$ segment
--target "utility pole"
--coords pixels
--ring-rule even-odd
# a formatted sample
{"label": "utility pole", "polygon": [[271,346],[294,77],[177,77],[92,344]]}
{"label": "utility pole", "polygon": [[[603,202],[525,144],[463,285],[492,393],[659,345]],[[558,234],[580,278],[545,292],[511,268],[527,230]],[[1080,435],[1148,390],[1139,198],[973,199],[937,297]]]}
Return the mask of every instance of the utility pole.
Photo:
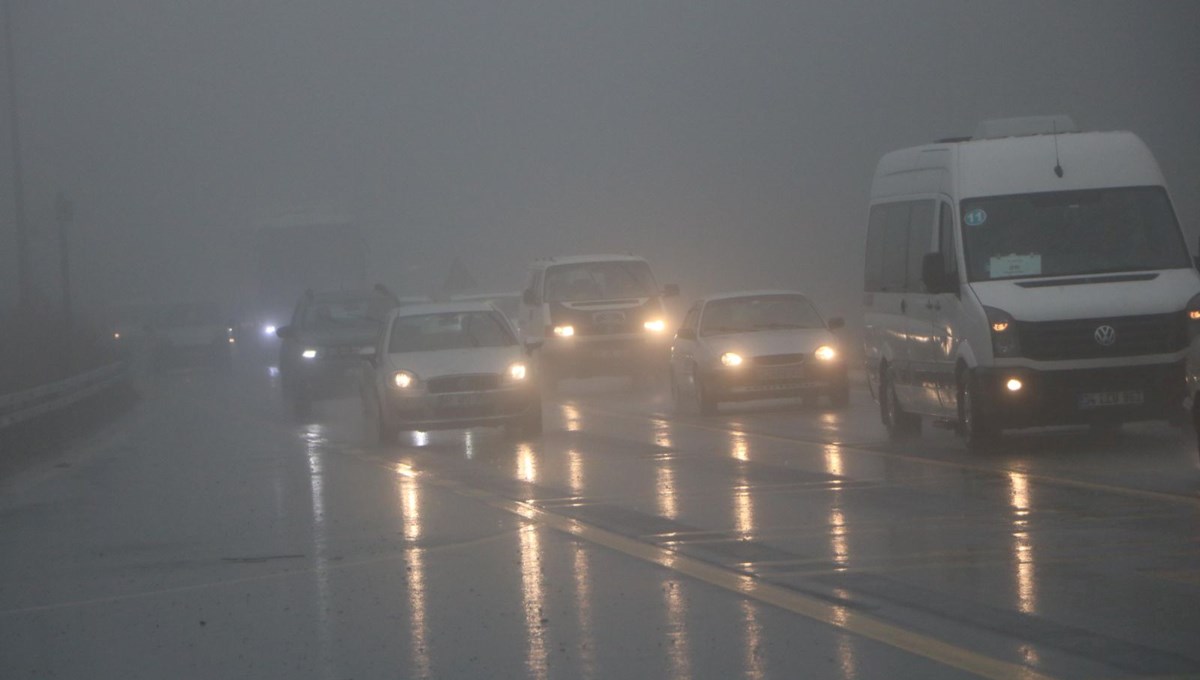
{"label": "utility pole", "polygon": [[23,169],[19,126],[15,60],[12,33],[12,22],[10,6],[10,0],[3,0],[4,44],[7,74],[10,132],[10,142],[12,150],[14,210],[14,222],[16,237],[17,272],[19,288],[19,307],[22,312],[29,312],[32,308],[32,274],[30,268],[29,246],[25,212],[23,185]]}

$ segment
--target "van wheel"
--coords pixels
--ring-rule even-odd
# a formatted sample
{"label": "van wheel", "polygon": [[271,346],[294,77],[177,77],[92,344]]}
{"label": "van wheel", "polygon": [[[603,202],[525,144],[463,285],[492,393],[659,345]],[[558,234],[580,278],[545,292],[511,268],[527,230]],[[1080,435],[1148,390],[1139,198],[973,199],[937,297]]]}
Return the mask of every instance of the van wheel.
{"label": "van wheel", "polygon": [[978,390],[973,374],[968,370],[959,371],[957,392],[958,396],[958,417],[957,428],[958,432],[965,440],[968,448],[975,449],[982,448],[993,442],[997,434],[997,430],[987,419],[977,397]]}
{"label": "van wheel", "polygon": [[900,439],[908,437],[919,436],[922,426],[921,417],[905,411],[897,399],[892,379],[884,378],[881,387],[881,410],[884,424],[891,439]]}

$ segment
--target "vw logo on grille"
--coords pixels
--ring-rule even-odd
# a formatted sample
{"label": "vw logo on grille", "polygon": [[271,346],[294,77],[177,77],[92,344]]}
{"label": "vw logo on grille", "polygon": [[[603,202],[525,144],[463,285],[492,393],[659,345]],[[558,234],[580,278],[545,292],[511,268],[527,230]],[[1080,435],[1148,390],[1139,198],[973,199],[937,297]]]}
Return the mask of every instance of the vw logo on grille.
{"label": "vw logo on grille", "polygon": [[1094,339],[1100,346],[1108,347],[1112,346],[1116,340],[1116,330],[1110,325],[1101,325],[1096,328],[1094,332]]}

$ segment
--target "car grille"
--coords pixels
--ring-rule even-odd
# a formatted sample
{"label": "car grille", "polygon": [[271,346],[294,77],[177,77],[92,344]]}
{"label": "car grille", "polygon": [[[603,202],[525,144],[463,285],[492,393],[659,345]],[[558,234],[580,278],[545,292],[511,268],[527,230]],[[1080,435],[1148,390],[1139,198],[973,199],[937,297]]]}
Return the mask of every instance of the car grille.
{"label": "car grille", "polygon": [[[1184,349],[1188,343],[1185,321],[1181,313],[1109,318],[1040,322],[1016,322],[1022,355],[1037,360],[1056,360],[1130,356],[1171,353]],[[1107,347],[1096,340],[1097,328],[1107,325],[1115,330],[1115,342]]]}
{"label": "car grille", "polygon": [[490,390],[499,388],[501,383],[499,374],[470,374],[433,378],[428,381],[428,390],[432,393],[465,392]]}
{"label": "car grille", "polygon": [[775,355],[758,356],[754,358],[754,364],[761,366],[775,366],[800,363],[804,361],[805,354],[779,354]]}

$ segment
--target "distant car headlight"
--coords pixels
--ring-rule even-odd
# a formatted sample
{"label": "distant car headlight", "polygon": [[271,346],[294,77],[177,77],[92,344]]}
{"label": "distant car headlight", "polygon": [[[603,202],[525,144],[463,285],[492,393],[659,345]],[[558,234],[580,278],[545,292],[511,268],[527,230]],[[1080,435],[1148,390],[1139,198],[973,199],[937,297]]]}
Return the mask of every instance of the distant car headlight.
{"label": "distant car headlight", "polygon": [[262,329],[264,335],[274,337],[278,328],[274,324],[265,324]]}
{"label": "distant car headlight", "polygon": [[234,337],[228,337],[227,342],[230,344],[234,344],[236,341]]}
{"label": "distant car headlight", "polygon": [[302,358],[309,360],[312,360],[318,357],[319,353],[317,349],[312,348],[308,348],[303,350],[301,354]]}
{"label": "distant car headlight", "polygon": [[834,348],[823,344],[814,351],[814,355],[818,360],[826,362],[832,361],[837,358],[837,353]]}
{"label": "distant car headlight", "polygon": [[727,367],[733,367],[740,366],[744,360],[740,355],[732,352],[727,352],[720,355],[721,364]]}
{"label": "distant car headlight", "polygon": [[645,321],[643,325],[644,329],[651,332],[658,333],[665,331],[666,327],[665,321],[661,319],[657,319],[653,320]]}
{"label": "distant car headlight", "polygon": [[528,374],[527,364],[520,362],[515,362],[508,367],[507,374],[508,378],[514,381],[521,381],[525,380]]}
{"label": "distant car headlight", "polygon": [[120,332],[114,332],[113,335],[113,339],[116,340],[120,340],[122,336]]}
{"label": "distant car headlight", "polygon": [[553,331],[554,335],[561,337],[572,337],[575,333],[575,329],[570,325],[563,325],[561,326],[554,326]]}
{"label": "distant car headlight", "polygon": [[392,375],[392,383],[396,388],[407,389],[417,386],[418,380],[414,373],[406,371],[398,371]]}

